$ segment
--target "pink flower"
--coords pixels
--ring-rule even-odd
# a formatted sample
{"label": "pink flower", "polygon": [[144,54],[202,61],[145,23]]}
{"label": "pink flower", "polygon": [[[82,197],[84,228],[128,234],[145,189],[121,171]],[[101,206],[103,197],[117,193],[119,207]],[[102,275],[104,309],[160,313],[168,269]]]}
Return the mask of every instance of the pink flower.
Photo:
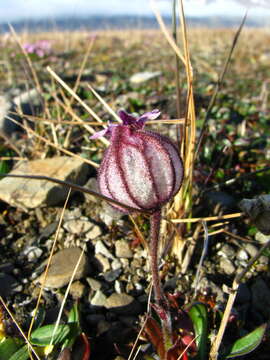
{"label": "pink flower", "polygon": [[[161,114],[157,109],[144,114],[137,118],[121,109],[119,115],[123,123],[118,125],[114,124],[92,136],[92,138],[97,138],[104,135],[109,137],[111,142],[109,147],[105,153],[99,171],[98,180],[100,192],[104,195],[136,209],[142,210],[155,211],[168,201],[179,191],[183,177],[183,164],[176,147],[170,139],[155,132],[144,130],[144,125],[147,120],[156,118]],[[123,211],[127,212],[124,208],[114,205],[112,205]]]}

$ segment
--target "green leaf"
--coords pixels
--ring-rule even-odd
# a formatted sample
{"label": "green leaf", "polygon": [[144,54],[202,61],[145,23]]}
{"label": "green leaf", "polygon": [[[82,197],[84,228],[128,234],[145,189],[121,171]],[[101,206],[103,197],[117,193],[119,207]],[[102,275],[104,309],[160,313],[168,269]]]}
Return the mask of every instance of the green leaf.
{"label": "green leaf", "polygon": [[71,324],[72,324],[72,330],[68,335],[63,343],[62,348],[62,349],[67,348],[71,348],[73,345],[76,339],[81,332],[81,330],[79,320],[79,314],[78,305],[79,304],[75,303],[70,312],[68,318],[68,323]]}
{"label": "green leaf", "polygon": [[7,338],[1,342],[0,345],[0,360],[10,359],[10,358],[21,346],[21,344],[19,342],[12,338]]}
{"label": "green leaf", "polygon": [[28,346],[26,345],[25,345],[22,347],[12,355],[9,359],[10,360],[28,360],[29,358]]}
{"label": "green leaf", "polygon": [[243,337],[239,339],[233,344],[229,350],[229,351],[225,357],[225,359],[228,359],[233,358],[237,356],[242,356],[247,354],[254,350],[261,342],[263,338],[266,328],[266,324],[264,324],[257,328],[253,331]]}
{"label": "green leaf", "polygon": [[69,313],[68,319],[68,323],[75,323],[79,324],[79,314],[78,305],[79,304],[75,303],[72,308],[70,312]]}
{"label": "green leaf", "polygon": [[193,323],[194,329],[195,330],[196,342],[198,349],[197,359],[200,360],[205,360],[206,358],[207,346],[207,340],[208,336],[207,332],[208,328],[208,317],[206,305],[202,303],[197,303],[193,305],[189,311],[189,315]]}
{"label": "green leaf", "polygon": [[31,343],[35,345],[41,346],[45,346],[50,344],[53,333],[54,335],[52,343],[54,345],[60,343],[61,343],[66,340],[66,339],[73,329],[73,324],[60,324],[57,328],[55,333],[54,334],[55,325],[53,324],[51,325],[47,325],[37,329],[32,332],[31,337]]}

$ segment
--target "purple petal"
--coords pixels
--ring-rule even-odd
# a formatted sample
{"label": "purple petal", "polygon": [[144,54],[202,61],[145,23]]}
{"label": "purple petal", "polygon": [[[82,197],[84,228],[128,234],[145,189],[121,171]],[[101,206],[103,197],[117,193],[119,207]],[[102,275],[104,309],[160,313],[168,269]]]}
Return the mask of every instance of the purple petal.
{"label": "purple petal", "polygon": [[153,110],[145,113],[139,117],[138,121],[142,119],[145,121],[150,120],[154,120],[159,116],[161,112],[157,109],[155,109]]}
{"label": "purple petal", "polygon": [[136,123],[136,117],[135,117],[132,115],[128,113],[124,110],[120,110],[118,113],[119,116],[123,122],[123,125],[132,125]]}
{"label": "purple petal", "polygon": [[97,132],[90,137],[90,139],[97,139],[104,136],[108,133],[109,129],[107,128],[105,129],[104,129],[100,131]]}
{"label": "purple petal", "polygon": [[90,139],[97,139],[104,136],[109,137],[111,136],[113,128],[114,128],[119,125],[115,124],[108,124],[110,125],[106,128],[98,132],[97,132],[90,137]]}

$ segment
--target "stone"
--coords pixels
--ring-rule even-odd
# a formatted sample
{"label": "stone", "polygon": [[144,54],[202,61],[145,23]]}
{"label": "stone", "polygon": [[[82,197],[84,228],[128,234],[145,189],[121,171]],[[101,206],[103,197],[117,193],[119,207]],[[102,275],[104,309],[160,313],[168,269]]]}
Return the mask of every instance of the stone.
{"label": "stone", "polygon": [[101,240],[99,240],[96,242],[95,249],[95,253],[97,254],[101,254],[106,257],[110,259],[114,260],[115,257],[114,257],[104,244]]}
{"label": "stone", "polygon": [[16,279],[12,276],[8,274],[2,273],[0,273],[0,297],[1,295],[4,299],[5,298],[11,295],[12,295],[20,290],[21,286]]}
{"label": "stone", "polygon": [[[6,177],[0,181],[0,199],[8,203],[12,206],[18,207],[24,210],[28,208],[35,208],[44,205],[51,206],[56,205],[65,200],[68,193],[68,188],[49,181]],[[44,175],[62,180],[67,180],[80,185],[85,184],[89,170],[89,165],[77,158],[67,157],[55,157],[53,158],[29,161],[23,161],[17,164],[10,174],[27,175]]]}
{"label": "stone", "polygon": [[159,71],[154,72],[146,71],[144,72],[139,72],[132,75],[129,80],[132,84],[141,84],[153,79],[155,79],[161,76],[163,74]]}
{"label": "stone", "polygon": [[132,252],[128,243],[126,240],[122,239],[123,240],[117,240],[115,243],[115,255],[119,258],[128,258],[128,259],[133,257],[133,252]]}
{"label": "stone", "polygon": [[115,270],[122,267],[122,266],[121,262],[117,259],[114,259],[111,264],[112,270]]}
{"label": "stone", "polygon": [[78,299],[82,297],[85,291],[85,285],[80,282],[81,281],[76,281],[72,283],[70,287],[70,293],[73,298],[74,299]]}
{"label": "stone", "polygon": [[229,259],[225,258],[221,258],[220,261],[219,265],[220,265],[221,270],[223,270],[225,274],[230,275],[232,275],[236,271],[235,267],[231,261]]}
{"label": "stone", "polygon": [[253,307],[265,317],[269,320],[270,314],[270,290],[266,283],[263,279],[259,278],[257,278],[251,287],[252,297],[252,303]]}
{"label": "stone", "polygon": [[73,234],[83,234],[89,231],[93,226],[93,224],[86,219],[73,219],[64,223],[63,228],[64,226],[64,229]]}
{"label": "stone", "polygon": [[[62,250],[57,253],[53,255],[51,263],[46,279],[45,283],[45,287],[50,288],[60,288],[68,284],[73,273],[75,267],[81,255],[82,250],[77,247],[73,247]],[[85,276],[88,270],[88,263],[87,258],[84,253],[79,265],[76,273],[74,277],[74,281],[79,279]],[[37,280],[39,283],[43,283],[45,274],[44,272]]]}
{"label": "stone", "polygon": [[43,253],[42,249],[36,246],[27,246],[25,250],[24,248],[23,254],[28,258],[26,259],[30,262],[35,262],[41,257]]}
{"label": "stone", "polygon": [[93,224],[91,229],[85,234],[85,238],[88,240],[93,240],[100,236],[102,233],[102,232],[101,228],[97,225]]}
{"label": "stone", "polygon": [[107,298],[105,303],[105,307],[109,310],[116,313],[116,314],[133,315],[137,314],[141,311],[141,307],[139,303],[131,296],[125,293],[113,293],[112,295]]}
{"label": "stone", "polygon": [[235,255],[235,251],[232,246],[231,246],[228,244],[223,244],[221,248],[217,253],[217,255],[222,256],[226,258],[230,258],[230,259],[234,257]]}
{"label": "stone", "polygon": [[248,260],[249,257],[247,252],[243,249],[240,249],[237,254],[237,258],[238,260],[242,260],[243,261]]}
{"label": "stone", "polygon": [[101,290],[98,290],[95,294],[90,300],[90,304],[93,306],[99,307],[103,307],[105,305],[107,297],[106,299],[106,297]]}
{"label": "stone", "polygon": [[239,207],[249,216],[259,231],[266,235],[270,235],[270,224],[269,220],[270,214],[270,195],[268,194],[266,195],[261,195],[253,199],[244,199],[239,203]]}
{"label": "stone", "polygon": [[257,255],[258,251],[257,247],[255,245],[248,243],[246,244],[245,245],[245,249],[247,253],[248,253],[250,257],[253,257]]}
{"label": "stone", "polygon": [[109,260],[101,254],[96,254],[95,257],[97,267],[100,273],[101,272],[106,272],[110,270],[111,268]]}
{"label": "stone", "polygon": [[265,244],[266,242],[270,240],[270,236],[268,235],[266,235],[262,233],[259,230],[255,235],[255,239],[261,244]]}
{"label": "stone", "polygon": [[118,269],[107,272],[103,274],[104,278],[107,282],[113,282],[119,277],[122,272],[122,269],[120,268]]}
{"label": "stone", "polygon": [[86,279],[91,289],[95,291],[100,290],[102,286],[101,282],[93,278],[89,277]]}

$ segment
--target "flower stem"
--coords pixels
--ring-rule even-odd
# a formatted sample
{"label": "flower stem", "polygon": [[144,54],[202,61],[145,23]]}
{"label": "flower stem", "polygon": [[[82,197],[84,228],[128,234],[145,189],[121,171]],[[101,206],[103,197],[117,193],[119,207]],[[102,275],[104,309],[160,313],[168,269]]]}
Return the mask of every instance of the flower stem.
{"label": "flower stem", "polygon": [[[170,314],[168,301],[164,295],[161,285],[158,268],[158,250],[160,230],[161,214],[161,210],[159,209],[152,214],[150,218],[151,229],[150,232],[150,255],[151,267],[153,286],[156,304],[153,306],[157,313],[160,319],[162,328],[163,337],[163,341],[166,354],[173,344],[172,339],[172,335],[171,318]],[[165,355],[165,359],[167,359],[167,355]]]}
{"label": "flower stem", "polygon": [[160,230],[161,214],[161,210],[157,210],[151,215],[150,220],[151,229],[150,232],[150,255],[151,267],[153,286],[155,297],[156,302],[158,306],[162,306],[164,302],[164,297],[160,281],[158,267],[158,250]]}

